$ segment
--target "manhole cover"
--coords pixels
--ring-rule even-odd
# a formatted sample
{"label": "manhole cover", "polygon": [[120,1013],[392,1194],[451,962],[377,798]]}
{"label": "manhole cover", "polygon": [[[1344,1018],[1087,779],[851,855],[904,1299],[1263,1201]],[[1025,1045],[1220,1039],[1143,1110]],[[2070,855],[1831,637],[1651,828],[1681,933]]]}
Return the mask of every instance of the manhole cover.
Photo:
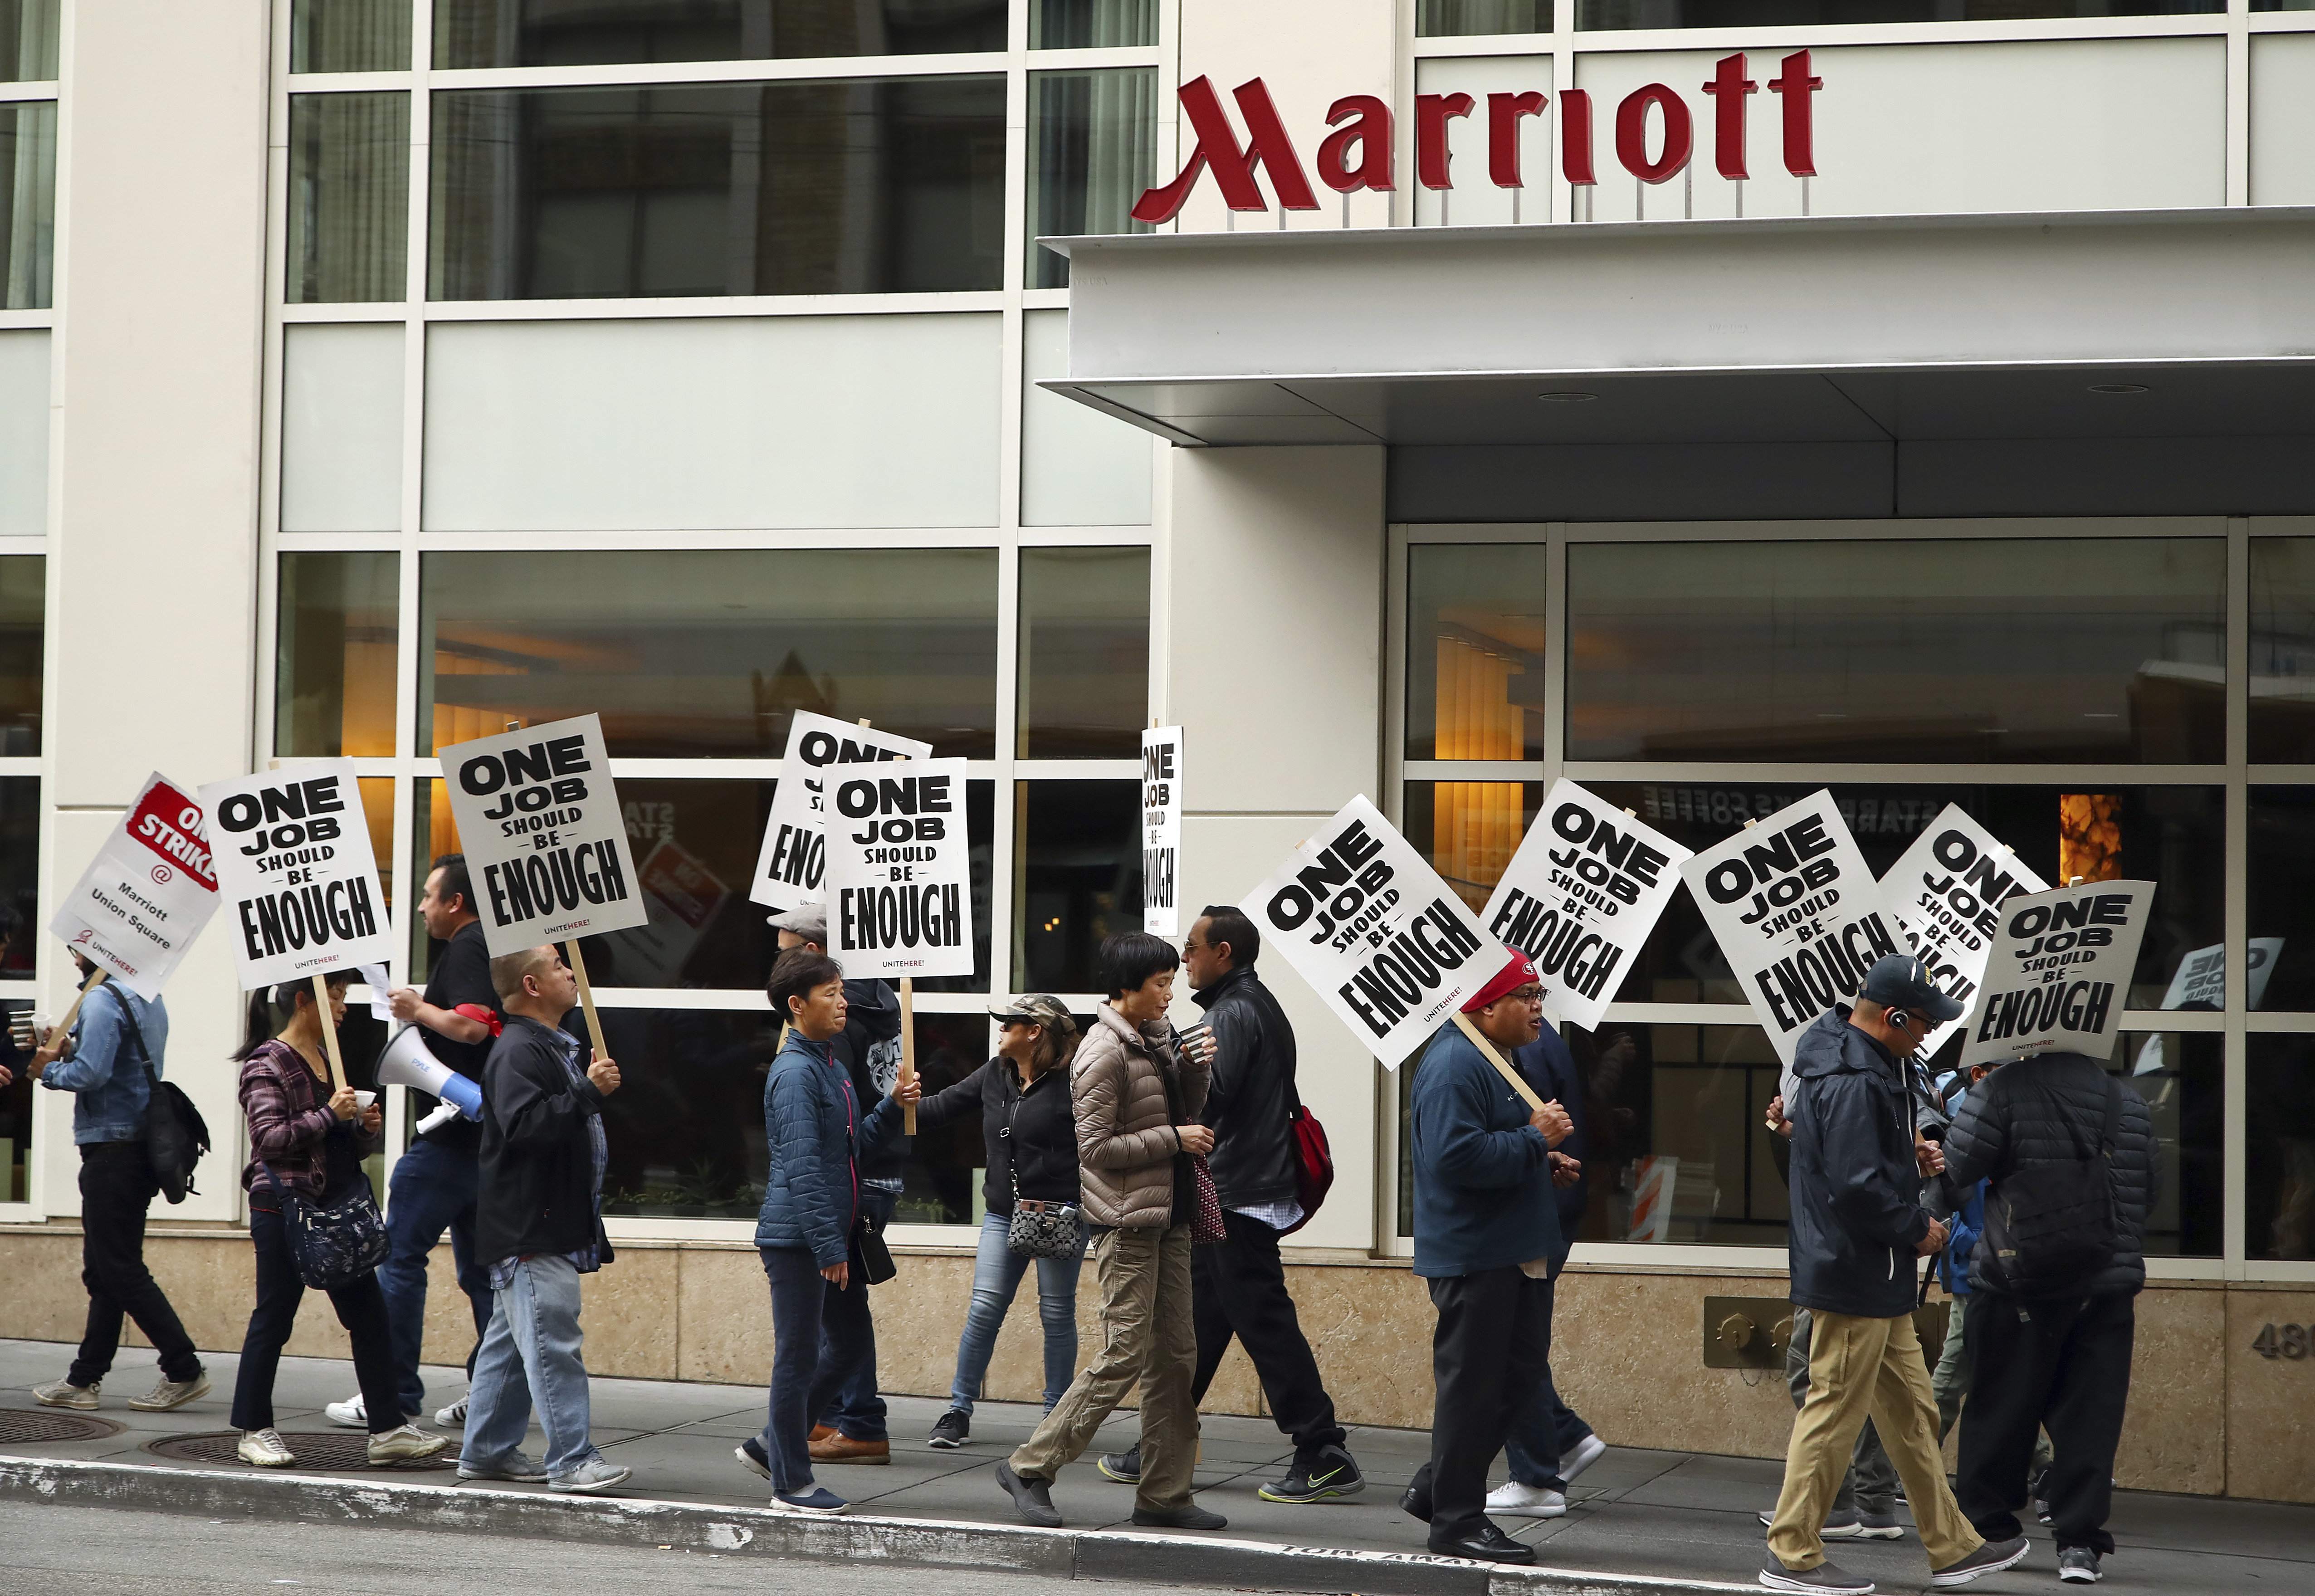
{"label": "manhole cover", "polygon": [[117,1434],[124,1428],[120,1423],[57,1410],[0,1409],[0,1445],[11,1445],[96,1440]]}
{"label": "manhole cover", "polygon": [[[282,1440],[297,1459],[291,1469],[323,1471],[368,1470],[411,1472],[456,1468],[459,1449],[455,1442],[428,1458],[373,1466],[367,1458],[367,1434],[359,1432],[342,1431],[332,1432],[282,1432]],[[240,1432],[229,1431],[172,1436],[147,1442],[144,1450],[163,1458],[206,1465],[248,1467],[236,1455]]]}

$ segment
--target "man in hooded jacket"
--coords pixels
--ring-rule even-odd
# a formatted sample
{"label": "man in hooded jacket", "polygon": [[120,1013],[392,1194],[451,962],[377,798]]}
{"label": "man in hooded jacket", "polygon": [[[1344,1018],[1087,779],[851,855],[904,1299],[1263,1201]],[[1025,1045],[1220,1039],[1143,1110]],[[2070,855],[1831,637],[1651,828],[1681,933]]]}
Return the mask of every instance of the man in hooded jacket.
{"label": "man in hooded jacket", "polygon": [[1988,1545],[1964,1517],[1945,1476],[1929,1377],[1911,1317],[1916,1289],[1915,1260],[1940,1250],[1947,1231],[1921,1203],[1921,1180],[1942,1166],[1936,1153],[1919,1141],[1904,1066],[1934,1025],[1959,1017],[1962,1006],[1933,986],[1919,960],[1893,954],[1872,966],[1853,1007],[1837,1005],[1801,1036],[1791,1074],[1791,1301],[1813,1314],[1809,1392],[1791,1431],[1785,1476],[1758,1583],[1770,1589],[1867,1596],[1874,1584],[1826,1563],[1820,1532],[1865,1420],[1870,1415],[1903,1482],[1937,1588],[1957,1586],[2015,1564],[2029,1547],[2024,1538]]}

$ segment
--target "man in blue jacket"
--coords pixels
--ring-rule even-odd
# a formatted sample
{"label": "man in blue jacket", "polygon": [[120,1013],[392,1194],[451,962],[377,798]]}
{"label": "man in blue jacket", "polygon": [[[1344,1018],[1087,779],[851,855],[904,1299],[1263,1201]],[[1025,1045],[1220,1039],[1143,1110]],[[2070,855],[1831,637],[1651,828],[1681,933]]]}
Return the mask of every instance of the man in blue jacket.
{"label": "man in blue jacket", "polygon": [[[1432,1453],[1401,1500],[1406,1511],[1430,1522],[1429,1549],[1448,1556],[1512,1564],[1533,1563],[1533,1548],[1503,1534],[1486,1515],[1486,1476],[1518,1414],[1548,1380],[1552,1261],[1562,1251],[1549,1153],[1572,1130],[1568,1113],[1554,1102],[1534,1112],[1459,1026],[1440,1032],[1420,1060],[1411,1095],[1415,1274],[1425,1279],[1438,1315],[1433,1343],[1435,1394]],[[1534,1042],[1541,1024],[1541,987],[1531,962],[1514,953],[1498,974],[1464,1006],[1464,1012],[1498,1052],[1508,1054]]]}
{"label": "man in blue jacket", "polygon": [[1904,1066],[1936,1024],[1959,1017],[1962,1006],[1934,987],[1918,959],[1893,954],[1871,967],[1854,1006],[1838,1005],[1804,1033],[1796,1047],[1787,1112],[1792,1122],[1789,1247],[1792,1302],[1813,1315],[1809,1392],[1793,1423],[1783,1485],[1758,1583],[1773,1590],[1868,1595],[1874,1584],[1825,1562],[1821,1531],[1866,1418],[1870,1416],[1903,1482],[1937,1588],[1958,1586],[2017,1563],[2029,1547],[2023,1537],[1988,1545],[1962,1514],[1944,1473],[1929,1373],[1912,1322],[1918,1259],[1939,1251],[1947,1232],[1920,1202],[1922,1178],[1943,1167],[1934,1150],[1920,1141]]}

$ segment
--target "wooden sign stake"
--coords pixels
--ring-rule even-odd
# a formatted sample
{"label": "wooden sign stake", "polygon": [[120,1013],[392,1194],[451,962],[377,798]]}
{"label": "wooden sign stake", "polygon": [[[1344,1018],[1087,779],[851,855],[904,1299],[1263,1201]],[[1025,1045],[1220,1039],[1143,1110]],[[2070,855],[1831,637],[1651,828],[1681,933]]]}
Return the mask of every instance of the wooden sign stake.
{"label": "wooden sign stake", "polygon": [[607,1058],[605,1040],[579,941],[573,937],[563,944],[567,961],[575,976],[592,1047],[593,1057],[590,1062]]}
{"label": "wooden sign stake", "polygon": [[332,1021],[326,977],[318,971],[311,977],[314,1000],[324,1040],[333,1094],[345,1086],[345,1080],[337,1027]]}
{"label": "wooden sign stake", "polygon": [[[916,1045],[913,1028],[913,977],[901,976],[900,986],[901,1017],[902,1060],[899,1079],[903,1085],[915,1079],[916,1073]],[[917,1134],[917,1112],[914,1104],[904,1106],[904,1134],[910,1136]]]}
{"label": "wooden sign stake", "polygon": [[[49,1030],[49,1036],[60,1037],[67,1034],[73,1023],[90,992],[107,978],[107,971],[101,968],[93,971],[61,1019]],[[44,1037],[40,1040],[44,1043],[49,1039]]]}
{"label": "wooden sign stake", "polygon": [[1478,1029],[1467,1014],[1457,1012],[1453,1022],[1512,1086],[1532,1111],[1539,1112],[1546,1105],[1532,1088],[1503,1056],[1488,1038]]}

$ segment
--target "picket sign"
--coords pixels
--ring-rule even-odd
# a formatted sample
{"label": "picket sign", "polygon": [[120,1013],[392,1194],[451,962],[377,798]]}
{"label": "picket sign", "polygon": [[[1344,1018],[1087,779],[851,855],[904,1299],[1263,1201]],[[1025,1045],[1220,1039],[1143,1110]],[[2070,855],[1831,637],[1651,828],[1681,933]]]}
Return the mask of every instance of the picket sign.
{"label": "picket sign", "polygon": [[325,974],[317,971],[310,977],[314,1001],[318,1022],[324,1035],[332,1095],[343,1087],[345,1079],[337,1026],[332,1021]]}
{"label": "picket sign", "polygon": [[155,998],[217,907],[219,897],[206,818],[196,800],[155,771],[102,846],[50,922],[50,933],[149,1002]]}
{"label": "picket sign", "polygon": [[856,731],[829,716],[798,709],[792,714],[790,729],[749,890],[750,900],[774,909],[789,909],[827,900],[827,786],[834,774],[845,766],[931,757],[931,744],[874,730],[865,717],[858,720]]}
{"label": "picket sign", "polygon": [[1141,818],[1140,821],[1145,933],[1169,938],[1183,931],[1179,888],[1179,864],[1183,820],[1184,733],[1182,726],[1159,727],[1153,717],[1151,728],[1142,733]]}
{"label": "picket sign", "polygon": [[[901,1085],[912,1081],[916,1075],[913,1001],[913,976],[902,975],[900,980],[902,1055],[898,1080]],[[918,1133],[917,1111],[915,1104],[905,1104],[903,1111],[903,1134],[911,1137]],[[856,723],[862,730],[873,730],[868,717],[860,717]],[[905,760],[912,757],[909,753],[893,755],[896,759]],[[758,879],[762,880],[764,873],[759,870]],[[930,745],[923,745],[927,755]]]}
{"label": "picket sign", "polygon": [[2051,1051],[2076,1052],[2097,1058],[2111,1051],[2128,998],[2129,986],[2150,917],[2156,884],[2143,881],[2081,882],[2062,888],[2011,898],[2004,904],[1978,999],[1965,1017],[1961,1067],[1996,1062]]}
{"label": "picket sign", "polygon": [[[1929,981],[1968,1011],[1982,984],[2002,905],[2019,895],[2049,891],[2048,884],[1958,804],[1949,803],[1897,860],[1880,882],[1885,911],[1906,946],[1920,961]],[[1933,1026],[1920,1045],[1919,1057],[1930,1058],[1951,1033],[1951,1023]]]}

